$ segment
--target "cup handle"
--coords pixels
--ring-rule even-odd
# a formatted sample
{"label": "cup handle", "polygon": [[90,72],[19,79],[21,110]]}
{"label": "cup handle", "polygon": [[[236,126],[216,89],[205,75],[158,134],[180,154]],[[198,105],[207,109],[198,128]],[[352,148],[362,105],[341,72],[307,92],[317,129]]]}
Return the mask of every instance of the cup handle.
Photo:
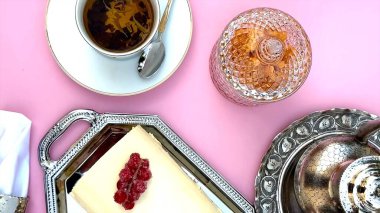
{"label": "cup handle", "polygon": [[77,121],[82,120],[89,122],[91,127],[93,126],[98,116],[98,113],[92,110],[85,110],[81,109],[79,110],[75,110],[71,112],[65,116],[54,125],[42,139],[40,143],[38,148],[39,154],[39,161],[42,168],[47,171],[53,168],[57,161],[51,160],[49,153],[51,145],[66,131],[68,127]]}

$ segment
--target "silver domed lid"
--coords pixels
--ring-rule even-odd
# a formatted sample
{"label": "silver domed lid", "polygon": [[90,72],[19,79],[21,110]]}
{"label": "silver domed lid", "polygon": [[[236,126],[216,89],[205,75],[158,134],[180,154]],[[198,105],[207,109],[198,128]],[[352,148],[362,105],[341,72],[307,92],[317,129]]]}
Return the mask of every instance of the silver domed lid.
{"label": "silver domed lid", "polygon": [[339,192],[340,196],[341,204],[345,212],[380,212],[380,156],[367,156],[359,159],[350,164],[344,172],[341,178],[339,186]]}

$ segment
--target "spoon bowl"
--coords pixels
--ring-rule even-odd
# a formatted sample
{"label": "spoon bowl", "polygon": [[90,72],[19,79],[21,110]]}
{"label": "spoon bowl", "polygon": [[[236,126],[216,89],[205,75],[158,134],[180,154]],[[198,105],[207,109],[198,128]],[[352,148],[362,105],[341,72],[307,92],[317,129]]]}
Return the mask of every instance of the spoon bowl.
{"label": "spoon bowl", "polygon": [[163,43],[164,42],[158,41],[157,40],[149,44],[149,45],[144,51],[139,60],[139,64],[138,69],[139,75],[143,78],[148,78],[155,74],[158,69],[162,63],[165,57],[165,47]]}
{"label": "spoon bowl", "polygon": [[172,3],[172,0],[168,0],[164,13],[158,28],[158,34],[157,39],[148,45],[144,50],[141,56],[140,57],[137,69],[140,77],[144,78],[148,78],[155,74],[162,63],[164,58],[165,58],[165,47],[162,40],[162,36],[165,29],[166,24]]}

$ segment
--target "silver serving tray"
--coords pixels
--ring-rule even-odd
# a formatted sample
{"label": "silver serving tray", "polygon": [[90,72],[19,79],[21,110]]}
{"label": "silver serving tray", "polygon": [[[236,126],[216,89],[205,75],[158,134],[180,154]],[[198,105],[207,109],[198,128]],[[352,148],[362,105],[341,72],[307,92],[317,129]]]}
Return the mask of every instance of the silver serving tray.
{"label": "silver serving tray", "polygon": [[[106,113],[100,114],[91,110],[75,110],[66,115],[51,128],[41,141],[39,145],[39,162],[45,173],[44,177],[46,196],[46,205],[48,213],[65,212],[71,212],[68,208],[68,195],[76,181],[80,178],[80,174],[89,169],[97,160],[135,125],[140,125],[147,131],[152,134],[160,141],[163,146],[186,172],[200,187],[213,202],[224,212],[254,212],[253,206],[240,194],[219,174],[209,165],[191,148],[178,136],[157,116],[145,115],[139,115],[117,114]],[[67,129],[71,124],[79,120],[84,120],[90,123],[90,127],[79,140],[74,143],[60,159],[55,161],[51,160],[49,152],[51,146]]]}
{"label": "silver serving tray", "polygon": [[[275,137],[270,148],[263,159],[256,179],[255,186],[256,190],[255,207],[258,213],[290,212],[294,213],[302,211],[297,201],[294,186],[295,185],[294,178],[296,166],[302,154],[313,144],[319,141],[334,137],[350,137],[354,138],[358,132],[358,128],[364,123],[368,121],[378,119],[377,116],[359,110],[341,109],[333,109],[325,111],[313,113],[293,123]],[[369,135],[366,145],[379,152],[380,148],[380,130]]]}

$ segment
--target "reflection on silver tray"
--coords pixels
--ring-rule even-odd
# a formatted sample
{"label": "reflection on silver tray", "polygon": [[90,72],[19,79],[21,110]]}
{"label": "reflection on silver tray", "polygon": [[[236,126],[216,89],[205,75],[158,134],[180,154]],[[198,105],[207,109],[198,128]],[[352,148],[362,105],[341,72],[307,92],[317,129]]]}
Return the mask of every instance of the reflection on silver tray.
{"label": "reflection on silver tray", "polygon": [[[378,117],[359,110],[339,109],[334,109],[326,111],[313,113],[293,123],[282,132],[276,136],[270,149],[264,157],[255,183],[256,193],[255,205],[257,213],[264,212],[302,212],[301,207],[297,202],[295,189],[299,189],[303,185],[293,186],[300,183],[294,180],[296,166],[302,154],[307,152],[308,148],[312,149],[313,144],[323,143],[332,138],[340,140],[343,139],[350,141],[354,140],[359,128],[365,123],[371,120],[377,119]],[[379,131],[368,136],[368,142],[362,146],[369,146],[376,151],[378,156],[380,145],[380,136]],[[299,167],[297,171],[303,170]]]}
{"label": "reflection on silver tray", "polygon": [[[66,195],[71,190],[73,183],[79,178],[75,174],[85,171],[94,164],[99,157],[103,154],[135,125],[140,125],[147,131],[152,134],[160,141],[163,146],[186,172],[201,188],[217,206],[225,212],[255,212],[251,204],[243,197],[229,184],[193,150],[180,138],[162,121],[156,116],[142,115],[112,114],[108,113],[100,114],[91,110],[75,110],[68,114],[54,125],[40,142],[39,149],[39,160],[41,165],[45,172],[45,181],[46,201],[47,211],[52,213],[61,212],[67,212],[67,204]],[[77,120],[83,120],[87,121],[92,125],[89,129],[59,160],[55,161],[51,160],[48,153],[51,145],[66,131],[69,126]]]}

